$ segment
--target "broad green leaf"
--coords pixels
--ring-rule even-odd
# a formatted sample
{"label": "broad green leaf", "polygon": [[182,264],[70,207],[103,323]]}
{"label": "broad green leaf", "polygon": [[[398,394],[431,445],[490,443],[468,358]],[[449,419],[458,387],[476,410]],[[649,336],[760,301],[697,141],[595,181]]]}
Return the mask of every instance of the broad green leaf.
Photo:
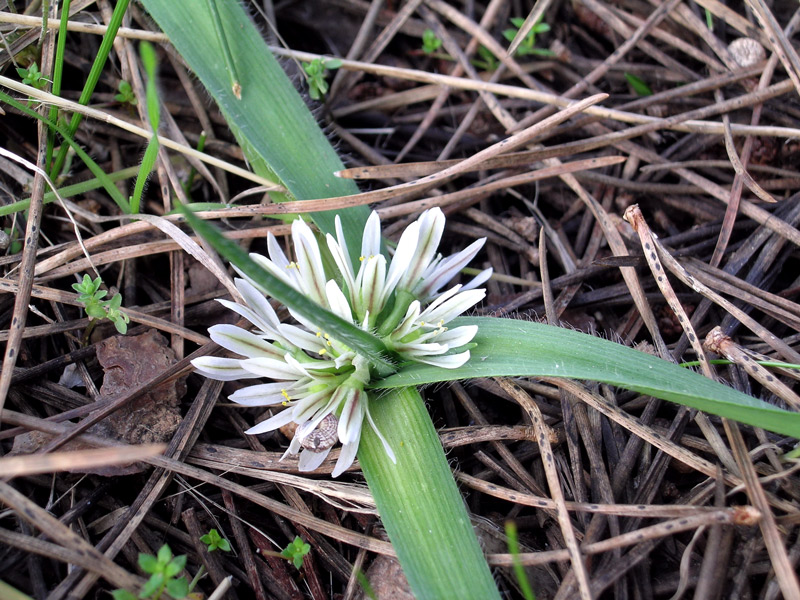
{"label": "broad green leaf", "polygon": [[[302,98],[284,72],[239,2],[215,2],[227,43],[223,44],[216,32],[212,14],[205,0],[144,0],[143,4],[216,101],[255,172],[268,177],[277,177],[294,199],[301,200],[358,194],[358,189],[354,181],[335,177],[333,173],[345,167],[306,106]],[[363,206],[336,211],[341,217],[345,233],[355,254],[360,247],[360,240],[369,210]],[[316,223],[325,233],[334,231],[334,213],[324,212],[311,215]],[[228,52],[236,70],[241,88],[241,99],[237,99],[231,88],[231,78],[224,59]]]}
{"label": "broad green leaf", "polygon": [[463,599],[492,600],[499,596],[470,523],[469,517],[427,410],[417,390],[411,386],[370,397],[370,409],[378,429],[386,438],[396,456],[396,465],[390,460],[371,426],[364,426],[358,458],[376,502],[383,523],[397,553],[411,587],[418,599]]}
{"label": "broad green leaf", "polygon": [[502,376],[546,376],[599,381],[632,390],[800,439],[800,414],[783,410],[711,380],[695,372],[617,343],[574,331],[527,321],[486,317],[465,317],[453,320],[451,327],[470,324],[479,326],[469,362],[457,369],[447,370],[421,364],[409,365],[373,386],[380,389],[472,378]]}

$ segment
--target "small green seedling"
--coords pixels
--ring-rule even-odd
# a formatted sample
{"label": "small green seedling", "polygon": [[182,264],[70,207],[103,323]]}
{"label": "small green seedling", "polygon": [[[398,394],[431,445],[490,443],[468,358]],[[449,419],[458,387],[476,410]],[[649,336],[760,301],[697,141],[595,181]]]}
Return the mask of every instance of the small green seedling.
{"label": "small green seedling", "polygon": [[442,40],[438,38],[432,29],[428,28],[423,32],[422,39],[422,50],[426,55],[430,55],[440,49],[442,45]]}
{"label": "small green seedling", "polygon": [[306,78],[309,88],[309,94],[312,99],[317,100],[321,100],[325,95],[329,88],[326,78],[328,71],[337,69],[342,65],[342,61],[337,59],[329,59],[325,60],[318,58],[302,65],[306,73]]}
{"label": "small green seedling", "polygon": [[481,57],[482,61],[472,61],[477,67],[489,72],[494,71],[499,67],[499,61],[489,49],[482,45],[480,45],[477,50],[477,54]]}
{"label": "small green seedling", "polygon": [[41,90],[47,85],[48,81],[39,70],[38,65],[34,62],[27,68],[17,68],[16,70],[18,74],[22,79],[22,83],[29,85],[37,89]]}
{"label": "small green seedling", "polygon": [[85,313],[91,318],[90,324],[84,337],[87,339],[97,320],[108,319],[113,322],[118,332],[123,335],[127,332],[128,316],[120,310],[122,299],[121,294],[117,293],[109,300],[102,300],[108,294],[107,290],[101,290],[102,281],[99,276],[93,280],[86,273],[80,283],[72,284],[72,288],[78,293],[78,301],[84,304]]}
{"label": "small green seedling", "polygon": [[230,552],[231,546],[227,539],[223,538],[216,529],[211,529],[208,533],[200,537],[200,541],[201,541],[208,546],[208,550],[210,553],[219,549],[225,552]]}
{"label": "small green seedling", "polygon": [[122,104],[126,104],[134,106],[138,103],[133,91],[131,84],[124,80],[120,80],[118,87],[118,93],[113,97],[116,101]]}
{"label": "small green seedling", "polygon": [[516,523],[512,521],[505,522],[505,532],[508,540],[509,552],[511,554],[513,567],[516,578],[523,596],[527,600],[535,600],[535,595],[531,586],[524,568],[520,559],[520,548]]}
{"label": "small green seedling", "polygon": [[299,536],[296,536],[294,540],[280,553],[281,556],[290,560],[299,571],[303,564],[303,557],[310,552],[311,546],[303,541]]}
{"label": "small green seedling", "polygon": [[[536,35],[550,31],[550,25],[541,21],[541,19],[535,23],[530,31],[519,45],[515,53],[518,56],[534,55],[545,56],[553,56],[553,52],[547,49],[536,48]],[[526,19],[518,17],[509,19],[515,28],[513,29],[508,29],[503,32],[503,36],[509,41],[513,41]]]}
{"label": "small green seedling", "polygon": [[635,93],[639,96],[649,96],[653,95],[653,92],[646,82],[637,76],[625,71],[624,76]]}
{"label": "small green seedling", "polygon": [[190,588],[186,577],[176,577],[185,568],[187,557],[183,555],[174,557],[169,545],[165,544],[159,550],[157,556],[140,553],[138,560],[139,567],[146,573],[150,574],[150,577],[141,590],[138,597],[126,590],[115,590],[111,593],[115,600],[160,600],[165,593],[176,600],[184,598],[189,594]]}

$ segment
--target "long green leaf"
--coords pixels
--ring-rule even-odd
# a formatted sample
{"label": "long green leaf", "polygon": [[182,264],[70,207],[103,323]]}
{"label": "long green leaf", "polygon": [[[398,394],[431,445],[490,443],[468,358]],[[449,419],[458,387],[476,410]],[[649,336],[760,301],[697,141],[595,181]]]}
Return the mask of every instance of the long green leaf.
{"label": "long green leaf", "polygon": [[[333,173],[343,168],[342,162],[307,108],[304,101],[269,50],[261,35],[238,2],[215,2],[221,23],[215,25],[212,12],[205,0],[144,0],[142,4],[157,22],[212,96],[219,106],[255,172],[267,176],[278,177],[294,199],[301,200],[358,194],[358,189],[354,181],[335,177]],[[338,211],[346,237],[351,240],[350,249],[357,253],[369,209],[364,206]],[[333,232],[334,212],[313,213],[313,220],[323,232]],[[231,84],[231,76],[226,65],[226,56],[233,61],[241,88],[241,100],[235,97]],[[225,45],[217,34],[218,26],[225,34]]]}
{"label": "long green leaf", "polygon": [[[83,105],[88,105],[114,43],[115,38],[129,4],[130,0],[118,0],[114,9],[102,42],[98,50],[78,102]],[[56,179],[66,159],[67,147],[62,146],[50,171],[51,179]],[[74,136],[83,117],[82,113],[74,112],[70,121],[67,134],[70,138]]]}
{"label": "long green leaf", "polygon": [[394,371],[392,363],[385,358],[388,352],[384,344],[372,334],[357,327],[331,312],[323,308],[307,297],[268,272],[254,261],[249,256],[238,244],[222,235],[215,227],[194,215],[191,211],[182,208],[182,212],[191,226],[224,257],[267,291],[269,295],[294,311],[299,315],[309,320],[342,343],[370,359],[377,366],[389,373]]}
{"label": "long green leaf", "polygon": [[[397,389],[370,399],[370,407],[378,428],[386,437],[396,456],[397,464],[392,463],[371,427],[364,427],[358,458],[379,510],[380,515],[413,590],[419,600],[428,599],[491,600],[499,596],[477,540],[472,532],[468,515],[427,410],[417,390],[410,387]],[[409,424],[413,430],[413,438],[406,426],[398,428],[397,423]],[[399,506],[399,511],[385,511],[386,506]],[[464,570],[465,565],[475,565]]]}
{"label": "long green leaf", "polygon": [[711,380],[692,371],[628,347],[579,332],[526,321],[485,317],[465,317],[453,320],[452,327],[471,324],[479,327],[470,361],[458,369],[447,370],[420,364],[410,365],[377,383],[374,387],[381,389],[473,378],[499,376],[548,376],[599,381],[670,401],[800,439],[800,414],[783,410]]}

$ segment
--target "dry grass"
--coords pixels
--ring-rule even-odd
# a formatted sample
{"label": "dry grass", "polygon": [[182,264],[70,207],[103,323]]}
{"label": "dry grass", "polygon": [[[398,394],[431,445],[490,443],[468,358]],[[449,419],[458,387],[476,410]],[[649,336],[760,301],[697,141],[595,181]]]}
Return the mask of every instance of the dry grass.
{"label": "dry grass", "polygon": [[[437,0],[397,3],[326,0],[279,5],[277,28],[293,50],[347,57],[318,116],[330,125],[351,168],[340,175],[364,180],[362,195],[277,206],[240,173],[245,164],[221,117],[174,54],[162,52],[161,86],[167,111],[162,136],[180,151],[165,153],[148,191],[144,213],[164,215],[174,194],[205,202],[242,198],[234,207],[205,215],[223,219],[232,236],[258,250],[267,230],[285,236],[286,226],[262,216],[371,203],[396,233],[421,209],[438,204],[449,216],[446,242],[457,249],[477,236],[489,237],[480,261],[495,268],[484,311],[558,323],[639,345],[667,359],[700,360],[705,374],[792,410],[800,408],[793,372],[753,367],[753,357],[799,363],[798,246],[800,242],[800,87],[796,3],[584,0],[536,2],[553,30],[536,41],[554,51],[553,57],[506,57],[499,41],[514,2],[448,3]],[[0,579],[35,598],[84,598],[104,590],[141,584],[137,552],[154,552],[165,542],[210,573],[199,588],[231,598],[360,597],[353,567],[368,571],[378,595],[403,584],[378,556],[392,555],[357,467],[338,481],[327,479],[336,454],[313,476],[299,475],[292,459],[277,462],[287,441],[278,434],[257,438],[241,434],[260,414],[224,403],[232,387],[190,376],[189,358],[212,351],[205,328],[227,317],[214,302],[226,277],[211,257],[165,218],[125,222],[104,194],[93,191],[37,210],[46,182],[2,156],[0,205],[31,195],[34,209],[2,223],[41,232],[37,248],[0,257],[0,339],[7,342],[0,384],[4,406],[0,436]],[[540,598],[799,598],[800,492],[796,463],[780,459],[796,441],[588,382],[484,381],[427,390],[432,412],[503,592],[520,597],[501,530],[505,519],[517,521],[528,574]],[[69,284],[93,267],[121,290],[132,321],[130,337],[154,328],[166,336],[162,366],[109,393],[95,354],[114,328],[101,325],[85,348],[78,338],[87,326]],[[77,138],[108,173],[135,165],[143,147],[141,114],[112,100],[121,76],[144,104],[133,43],[152,27],[134,6],[94,100],[98,114],[83,125]],[[176,430],[148,422],[125,442],[166,441],[164,456],[99,435],[109,416],[161,399],[159,390],[175,389],[189,375]],[[45,132],[7,108],[0,147],[42,165]],[[100,38],[85,26],[68,41],[64,98],[75,99]],[[264,551],[280,550],[298,534],[313,546],[301,573]],[[740,66],[726,44],[746,34],[767,47],[766,57],[749,66]],[[12,77],[7,51],[31,51],[41,40],[39,27],[17,36],[8,24],[1,60]],[[235,554],[209,554],[197,537],[214,526],[231,540]],[[111,12],[107,2],[73,2],[79,20],[98,24]],[[423,30],[434,29],[452,59],[427,56],[418,50]],[[503,58],[486,74],[469,61],[482,44]],[[646,80],[654,95],[635,97],[625,73]],[[206,167],[189,151],[207,133],[205,152],[217,160]],[[68,364],[82,383],[75,389],[58,382]],[[53,35],[42,42],[40,66],[52,63]],[[77,163],[59,186],[88,178]],[[597,95],[578,110],[560,111],[569,101]],[[127,475],[113,469],[129,461],[142,461]],[[174,186],[197,170],[188,193]],[[713,352],[730,359],[730,366],[712,366]],[[13,444],[39,453],[8,456]],[[114,366],[135,372],[138,358]],[[75,216],[83,248],[64,210]],[[713,32],[706,25],[703,8],[714,14]],[[644,255],[642,244],[657,245],[659,253]],[[700,341],[717,327],[706,349]]]}

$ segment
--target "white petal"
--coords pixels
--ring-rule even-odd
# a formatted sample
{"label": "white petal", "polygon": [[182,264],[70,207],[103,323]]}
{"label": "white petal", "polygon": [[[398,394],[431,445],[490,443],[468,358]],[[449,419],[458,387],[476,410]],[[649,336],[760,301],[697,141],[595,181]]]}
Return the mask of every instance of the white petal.
{"label": "white petal", "polygon": [[328,305],[333,313],[350,323],[353,321],[350,304],[334,280],[329,280],[326,285],[326,293]]}
{"label": "white petal", "polygon": [[[251,253],[249,257],[262,268],[288,285],[295,289],[299,290],[298,277],[296,270],[288,267],[282,267],[278,265],[271,260],[259,254]],[[257,283],[237,269],[246,279],[263,293],[267,295],[267,292],[261,285]]]}
{"label": "white petal", "polygon": [[285,337],[290,343],[297,347],[310,352],[318,353],[325,345],[324,340],[317,335],[295,326],[286,324],[281,324],[278,329],[279,333]]}
{"label": "white petal", "polygon": [[445,284],[455,277],[462,268],[468,264],[485,244],[486,238],[482,238],[472,243],[468,247],[454,255],[448,257],[440,262],[433,269],[429,268],[423,275],[423,280],[417,289],[418,292],[421,297],[428,297],[434,294]]}
{"label": "white petal", "polygon": [[292,408],[288,408],[273,416],[259,423],[245,431],[246,434],[255,435],[275,430],[291,422],[293,416],[293,412]]}
{"label": "white petal", "polygon": [[401,279],[399,286],[408,289],[414,289],[435,255],[443,232],[445,221],[444,213],[437,207],[424,212],[417,221],[420,222],[418,240],[411,263]]}
{"label": "white petal", "polygon": [[[285,271],[290,263],[283,250],[274,235],[270,232],[268,232],[267,239],[268,253],[271,260],[279,269]],[[256,258],[252,255],[251,253],[251,258]]]}
{"label": "white petal", "polygon": [[387,454],[392,461],[395,465],[397,462],[395,455],[385,437],[381,433],[374,421],[369,410],[368,401],[365,406],[365,410],[367,418],[373,430],[379,438],[382,443]]}
{"label": "white petal", "polygon": [[280,323],[279,318],[266,297],[253,285],[247,280],[237,278],[235,281],[236,286],[248,306],[254,310],[260,317],[274,328]]}
{"label": "white petal", "polygon": [[[332,398],[332,393],[331,389],[326,389],[314,393],[298,401],[294,409],[295,422],[300,423],[308,423],[309,430],[305,434],[310,433],[323,418],[335,408]],[[305,435],[300,436],[301,440]]]}
{"label": "white petal", "polygon": [[443,354],[449,350],[448,346],[435,343],[398,343],[393,345],[393,349],[404,356],[415,359],[420,356],[435,355]]}
{"label": "white petal", "polygon": [[353,463],[355,459],[359,445],[360,439],[357,439],[353,442],[342,445],[340,454],[331,475],[334,479],[345,472]]}
{"label": "white petal", "polygon": [[464,285],[462,289],[465,291],[467,290],[474,289],[486,282],[490,278],[493,273],[493,268],[487,268],[482,271],[477,275],[470,281]]}
{"label": "white petal", "polygon": [[377,212],[372,211],[367,221],[362,238],[361,256],[367,258],[371,256],[376,256],[380,254],[381,234],[380,218]]}
{"label": "white petal", "polygon": [[292,233],[300,278],[304,292],[320,305],[325,305],[324,289],[326,280],[319,247],[316,238],[308,225],[301,219],[296,219],[292,225]]}
{"label": "white petal", "polygon": [[366,398],[366,393],[362,391],[350,388],[345,394],[344,404],[339,419],[337,432],[339,439],[343,444],[350,443],[359,438],[364,415],[364,402]]}
{"label": "white petal", "polygon": [[419,328],[418,320],[420,315],[420,302],[415,300],[411,303],[403,320],[392,333],[391,338],[400,340],[413,330]]}
{"label": "white petal", "polygon": [[200,374],[212,379],[222,381],[231,381],[241,379],[250,379],[259,377],[242,368],[241,359],[236,359],[208,356],[193,359],[191,363]]}
{"label": "white petal", "polygon": [[419,222],[415,221],[405,229],[401,236],[392,259],[385,285],[388,287],[391,285],[393,289],[402,279],[414,257],[419,237]]}
{"label": "white petal", "polygon": [[[342,248],[340,244],[329,233],[326,237],[327,245],[347,288],[351,298],[351,302],[355,303],[355,297],[356,289],[352,266],[346,248]],[[337,214],[337,227],[341,227]]]}
{"label": "white petal", "polygon": [[285,352],[258,336],[250,332],[236,326],[227,324],[222,324],[209,327],[209,334],[212,340],[229,351],[251,358],[263,356],[280,359]]}
{"label": "white petal", "polygon": [[[293,364],[289,364],[287,360],[280,360],[264,357],[260,357],[240,361],[242,368],[258,377],[264,377],[281,380],[295,380],[308,375],[306,371],[298,368]],[[291,358],[288,354],[286,357]]]}
{"label": "white petal", "polygon": [[458,348],[468,343],[474,338],[478,331],[478,326],[474,325],[463,326],[448,330],[440,334],[434,338],[437,343],[446,345],[450,348]]}
{"label": "white petal", "polygon": [[385,289],[386,264],[384,255],[376,255],[366,258],[362,264],[356,284],[357,290],[357,306],[359,314],[370,312],[377,315],[382,309],[391,291]]}
{"label": "white petal", "polygon": [[485,289],[478,289],[459,293],[459,294],[433,309],[429,308],[420,315],[420,319],[432,324],[447,323],[481,301],[485,296]]}
{"label": "white petal", "polygon": [[307,449],[302,450],[298,463],[299,472],[310,472],[316,470],[326,459],[330,452],[331,448],[328,448],[320,452],[313,452]]}
{"label": "white petal", "polygon": [[238,390],[229,396],[229,400],[244,406],[268,406],[281,403],[288,400],[281,392],[288,387],[284,382],[263,384],[249,386]]}
{"label": "white petal", "polygon": [[458,368],[467,362],[470,357],[470,353],[469,350],[458,354],[415,357],[415,361],[443,368],[452,369]]}

